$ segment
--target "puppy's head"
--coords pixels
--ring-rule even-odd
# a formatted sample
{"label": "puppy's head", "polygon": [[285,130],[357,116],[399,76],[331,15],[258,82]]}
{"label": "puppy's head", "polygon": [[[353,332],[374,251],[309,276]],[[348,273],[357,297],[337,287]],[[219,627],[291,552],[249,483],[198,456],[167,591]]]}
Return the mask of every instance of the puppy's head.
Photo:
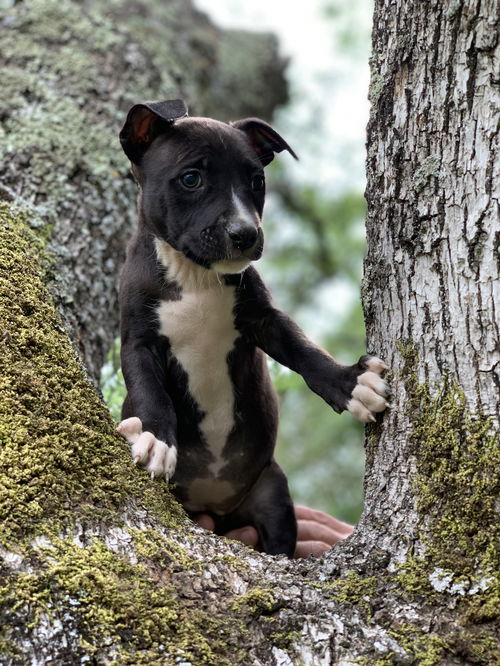
{"label": "puppy's head", "polygon": [[206,118],[189,118],[185,104],[180,100],[139,104],[131,109],[120,135],[121,145],[132,163],[133,171],[141,187],[140,207],[142,220],[153,234],[196,263],[221,273],[238,273],[261,256],[263,245],[261,222],[265,192],[264,167],[271,162],[276,152],[287,150],[296,158],[293,151],[279,134],[263,121],[251,118],[229,124]]}

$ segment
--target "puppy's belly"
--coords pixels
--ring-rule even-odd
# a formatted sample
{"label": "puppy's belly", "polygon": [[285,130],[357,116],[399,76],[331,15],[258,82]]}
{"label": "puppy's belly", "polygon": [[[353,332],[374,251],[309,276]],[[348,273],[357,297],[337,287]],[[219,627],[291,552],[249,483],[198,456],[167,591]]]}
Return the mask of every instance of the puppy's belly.
{"label": "puppy's belly", "polygon": [[229,435],[234,425],[234,394],[228,366],[228,357],[239,334],[234,327],[233,313],[234,303],[234,287],[218,284],[214,286],[183,292],[180,301],[162,301],[158,307],[158,314],[160,325],[160,332],[167,337],[170,343],[171,352],[186,373],[188,380],[188,390],[203,416],[198,426],[204,443],[211,455],[211,461],[206,472],[215,479],[226,463],[223,453]]}
{"label": "puppy's belly", "polygon": [[174,492],[187,510],[192,512],[207,511],[220,514],[225,514],[234,510],[251,490],[263,469],[269,462],[272,455],[272,447],[259,446],[257,442],[252,442],[245,438],[241,439],[233,434],[230,438],[224,467],[216,474],[210,472],[209,467],[200,453],[200,449],[180,446],[179,464],[173,477],[174,487]]}
{"label": "puppy's belly", "polygon": [[193,479],[190,484],[186,487],[182,493],[180,498],[184,507],[189,511],[194,512],[199,512],[208,511],[222,515],[231,511],[239,504],[244,494],[230,481],[217,478],[212,475],[208,477]]}

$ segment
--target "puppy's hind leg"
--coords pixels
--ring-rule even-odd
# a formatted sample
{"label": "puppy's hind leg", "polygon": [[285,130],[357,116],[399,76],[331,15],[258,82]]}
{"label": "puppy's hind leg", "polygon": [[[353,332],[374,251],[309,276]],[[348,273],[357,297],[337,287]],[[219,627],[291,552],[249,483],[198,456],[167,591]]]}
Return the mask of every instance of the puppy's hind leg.
{"label": "puppy's hind leg", "polygon": [[260,545],[263,551],[272,555],[284,554],[291,558],[295,552],[297,535],[297,526],[293,504],[289,491],[286,476],[274,460],[264,469],[249,495],[240,506],[237,511],[243,518],[243,524],[253,524],[258,532]]}

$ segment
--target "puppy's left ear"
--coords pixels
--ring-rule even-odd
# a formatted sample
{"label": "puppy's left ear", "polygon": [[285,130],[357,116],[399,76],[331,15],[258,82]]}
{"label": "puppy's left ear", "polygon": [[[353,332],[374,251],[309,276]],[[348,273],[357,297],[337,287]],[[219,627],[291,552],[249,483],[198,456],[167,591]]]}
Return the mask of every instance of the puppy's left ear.
{"label": "puppy's left ear", "polygon": [[244,132],[258,156],[263,166],[268,165],[273,159],[275,153],[286,150],[296,159],[298,159],[297,155],[281,136],[269,125],[265,122],[256,118],[248,118],[231,123],[232,126]]}
{"label": "puppy's left ear", "polygon": [[188,112],[187,106],[182,99],[153,102],[146,102],[134,105],[130,110],[119,136],[122,147],[127,156],[133,163],[138,164],[154,139],[160,134],[167,131],[169,126],[177,119],[187,116]]}

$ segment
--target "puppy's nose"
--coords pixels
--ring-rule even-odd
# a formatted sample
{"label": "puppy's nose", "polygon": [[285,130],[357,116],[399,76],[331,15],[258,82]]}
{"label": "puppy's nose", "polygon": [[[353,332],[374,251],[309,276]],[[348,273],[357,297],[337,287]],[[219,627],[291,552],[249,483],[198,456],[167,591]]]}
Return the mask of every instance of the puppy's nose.
{"label": "puppy's nose", "polygon": [[258,235],[257,227],[240,220],[235,220],[228,225],[227,232],[235,247],[241,250],[245,250],[251,248],[256,243]]}

